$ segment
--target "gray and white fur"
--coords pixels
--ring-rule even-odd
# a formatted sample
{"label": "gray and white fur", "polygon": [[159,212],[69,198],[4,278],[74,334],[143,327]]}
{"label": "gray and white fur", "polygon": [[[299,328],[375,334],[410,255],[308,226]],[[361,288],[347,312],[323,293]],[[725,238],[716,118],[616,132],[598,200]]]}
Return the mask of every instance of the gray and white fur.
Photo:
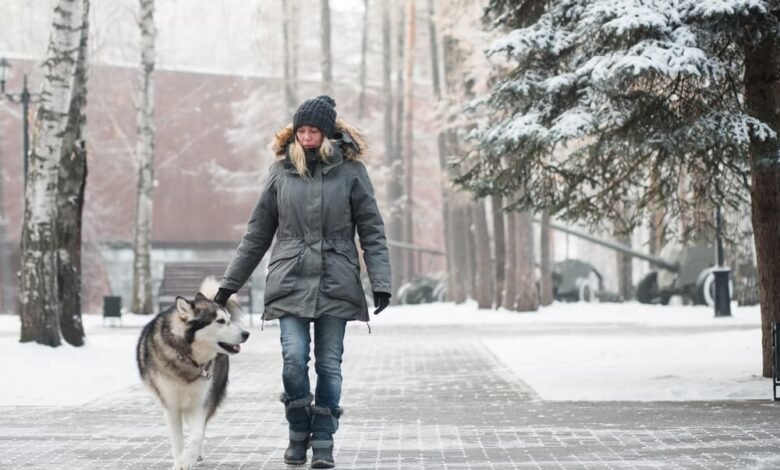
{"label": "gray and white fur", "polygon": [[[144,327],[137,345],[136,358],[141,378],[159,401],[164,411],[173,451],[173,469],[178,470],[189,470],[200,459],[201,449],[207,423],[225,397],[229,370],[229,354],[237,354],[250,333],[243,327],[237,302],[231,297],[224,308],[212,301],[220,284],[212,278],[205,280],[193,302],[178,296],[173,307],[160,313]],[[183,433],[183,419],[187,422],[190,433],[185,445]]]}

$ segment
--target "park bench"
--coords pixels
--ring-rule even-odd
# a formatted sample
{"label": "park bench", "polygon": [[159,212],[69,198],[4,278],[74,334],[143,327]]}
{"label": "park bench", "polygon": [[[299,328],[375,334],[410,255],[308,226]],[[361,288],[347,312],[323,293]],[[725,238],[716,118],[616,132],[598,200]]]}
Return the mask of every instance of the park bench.
{"label": "park bench", "polygon": [[[158,296],[158,307],[160,312],[174,305],[176,296],[181,296],[187,299],[192,300],[204,279],[208,277],[213,277],[220,281],[227,267],[227,263],[218,261],[188,261],[186,262],[168,262],[164,264],[163,277]],[[240,306],[244,312],[249,312],[251,308],[251,283],[247,282],[236,296]]]}

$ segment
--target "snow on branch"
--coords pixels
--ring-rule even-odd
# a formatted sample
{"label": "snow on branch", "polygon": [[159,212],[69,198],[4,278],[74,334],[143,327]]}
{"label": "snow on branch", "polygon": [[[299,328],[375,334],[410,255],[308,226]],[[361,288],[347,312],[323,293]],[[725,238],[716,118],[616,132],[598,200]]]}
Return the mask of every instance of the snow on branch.
{"label": "snow on branch", "polygon": [[729,16],[740,16],[745,17],[758,14],[763,14],[767,13],[765,1],[759,0],[682,0],[680,8],[688,18],[713,19]]}

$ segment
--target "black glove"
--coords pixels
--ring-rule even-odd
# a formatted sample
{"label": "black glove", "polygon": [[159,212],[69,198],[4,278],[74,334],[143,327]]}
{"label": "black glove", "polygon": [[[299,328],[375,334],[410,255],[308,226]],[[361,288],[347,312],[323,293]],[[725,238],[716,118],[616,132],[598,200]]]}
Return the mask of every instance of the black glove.
{"label": "black glove", "polygon": [[225,307],[228,300],[230,296],[236,293],[236,291],[220,287],[217,293],[214,298],[214,302],[218,304],[223,307]]}
{"label": "black glove", "polygon": [[388,306],[390,302],[391,294],[384,292],[374,292],[374,305],[376,308],[374,312],[375,315],[378,314]]}

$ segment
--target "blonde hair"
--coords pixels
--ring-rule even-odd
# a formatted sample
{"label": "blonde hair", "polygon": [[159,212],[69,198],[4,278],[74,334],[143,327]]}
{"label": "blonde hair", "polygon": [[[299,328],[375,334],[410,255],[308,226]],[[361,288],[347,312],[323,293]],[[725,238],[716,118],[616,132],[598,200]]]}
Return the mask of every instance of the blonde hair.
{"label": "blonde hair", "polygon": [[[289,153],[291,162],[295,167],[298,173],[302,176],[310,176],[306,162],[305,150],[298,140],[295,138]],[[319,153],[323,163],[329,163],[329,158],[333,150],[331,141],[324,136],[322,142],[319,148]]]}

